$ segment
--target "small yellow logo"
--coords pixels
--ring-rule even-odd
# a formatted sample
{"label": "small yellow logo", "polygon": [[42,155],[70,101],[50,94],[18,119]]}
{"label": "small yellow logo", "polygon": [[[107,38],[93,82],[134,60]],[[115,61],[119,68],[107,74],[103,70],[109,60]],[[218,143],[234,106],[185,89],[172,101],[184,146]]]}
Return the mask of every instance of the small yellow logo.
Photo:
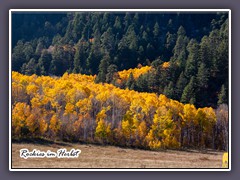
{"label": "small yellow logo", "polygon": [[222,168],[228,168],[228,153],[224,153],[222,159]]}

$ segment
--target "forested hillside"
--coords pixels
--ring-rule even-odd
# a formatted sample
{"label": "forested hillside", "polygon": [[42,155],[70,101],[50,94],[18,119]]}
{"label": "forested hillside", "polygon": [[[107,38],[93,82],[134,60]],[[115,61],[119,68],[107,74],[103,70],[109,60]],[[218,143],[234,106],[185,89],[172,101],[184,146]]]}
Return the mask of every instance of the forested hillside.
{"label": "forested hillside", "polygon": [[163,149],[172,149],[195,148],[201,149],[210,148],[222,150],[228,150],[228,136],[229,128],[228,106],[229,28],[228,13],[183,13],[117,12],[69,12],[65,13],[13,13],[12,20],[12,133],[12,139],[23,139],[46,138],[50,140],[91,143],[156,150]]}
{"label": "forested hillside", "polygon": [[65,73],[62,77],[36,76],[36,75],[29,76],[14,72],[12,74],[12,139],[18,139],[47,138],[51,140],[61,140],[71,142],[96,143],[106,145],[112,145],[156,150],[169,148],[173,149],[192,148],[204,149],[209,148],[224,150],[228,150],[228,109],[227,105],[222,104],[215,111],[212,107],[197,108],[191,104],[183,104],[175,100],[170,99],[163,95],[157,95],[154,93],[139,92],[132,90],[118,88],[111,84],[97,84],[94,82],[96,77],[86,75]]}
{"label": "forested hillside", "polygon": [[[90,75],[98,75],[95,79],[96,83],[107,82],[124,89],[126,88],[140,92],[145,92],[156,93],[157,95],[164,94],[169,98],[185,103],[190,103],[198,107],[210,106],[214,108],[221,104],[228,103],[228,13],[170,13],[120,12],[116,13],[108,12],[72,12],[70,13],[48,13],[44,14],[30,13],[13,13],[12,20],[12,70],[28,75],[36,74],[38,75],[61,76],[66,72],[71,73],[78,73]],[[130,68],[135,69],[131,72]]]}

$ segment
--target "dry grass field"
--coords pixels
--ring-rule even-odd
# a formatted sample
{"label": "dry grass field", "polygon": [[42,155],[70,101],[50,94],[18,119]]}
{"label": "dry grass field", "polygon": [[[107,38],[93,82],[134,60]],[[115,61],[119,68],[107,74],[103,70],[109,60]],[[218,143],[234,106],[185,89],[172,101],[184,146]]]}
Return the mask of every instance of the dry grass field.
{"label": "dry grass field", "polygon": [[[222,168],[222,158],[223,152],[210,151],[203,153],[195,151],[176,151],[170,150],[158,152],[154,151],[127,149],[117,147],[109,146],[101,146],[81,144],[61,143],[38,144],[30,143],[12,143],[12,168]],[[73,148],[82,150],[78,158],[69,159],[51,158],[30,158],[26,159],[20,158],[20,149],[23,148],[29,149],[29,151],[36,149],[43,151],[50,150],[54,152],[61,148],[65,148],[70,151]]]}

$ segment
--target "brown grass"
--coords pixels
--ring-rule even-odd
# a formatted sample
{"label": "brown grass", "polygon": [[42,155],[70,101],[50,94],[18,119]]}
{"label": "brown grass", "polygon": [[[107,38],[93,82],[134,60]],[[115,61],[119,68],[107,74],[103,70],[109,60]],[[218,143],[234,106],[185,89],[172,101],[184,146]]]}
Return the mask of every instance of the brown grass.
{"label": "brown grass", "polygon": [[[56,143],[52,144],[14,143],[12,145],[12,168],[222,168],[222,152],[209,152],[201,153],[197,151],[185,152],[187,151],[177,151],[169,150],[162,152],[140,150],[128,149],[110,146],[104,146],[89,145]],[[55,152],[61,148],[65,148],[69,150],[73,148],[82,150],[78,158],[70,159],[46,158],[41,159],[37,158],[35,159],[31,158],[27,159],[20,158],[19,153],[21,148],[26,148],[30,151],[37,149],[43,151],[51,150]]]}

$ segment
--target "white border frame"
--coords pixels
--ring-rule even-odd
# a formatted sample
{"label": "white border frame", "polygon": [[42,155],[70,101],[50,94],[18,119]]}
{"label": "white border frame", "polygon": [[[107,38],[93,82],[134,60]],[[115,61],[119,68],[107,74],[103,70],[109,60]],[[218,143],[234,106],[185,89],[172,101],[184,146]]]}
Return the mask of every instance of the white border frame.
{"label": "white border frame", "polygon": [[[229,9],[10,9],[9,12],[9,171],[231,171],[231,10]],[[52,169],[45,168],[40,169],[36,168],[37,169],[26,169],[28,168],[18,169],[12,168],[12,148],[11,125],[12,114],[11,105],[11,95],[12,65],[12,59],[11,61],[12,47],[12,12],[92,12],[90,11],[101,12],[127,12],[125,11],[132,12],[228,12],[229,14],[229,68],[228,66],[229,74],[229,106],[229,144],[229,150],[228,154],[229,160],[229,169],[223,169],[205,168],[199,169],[196,168],[192,169],[171,168],[165,169],[142,169],[138,168],[134,169],[123,169],[125,168],[119,169],[93,169],[95,168],[89,169]]]}

